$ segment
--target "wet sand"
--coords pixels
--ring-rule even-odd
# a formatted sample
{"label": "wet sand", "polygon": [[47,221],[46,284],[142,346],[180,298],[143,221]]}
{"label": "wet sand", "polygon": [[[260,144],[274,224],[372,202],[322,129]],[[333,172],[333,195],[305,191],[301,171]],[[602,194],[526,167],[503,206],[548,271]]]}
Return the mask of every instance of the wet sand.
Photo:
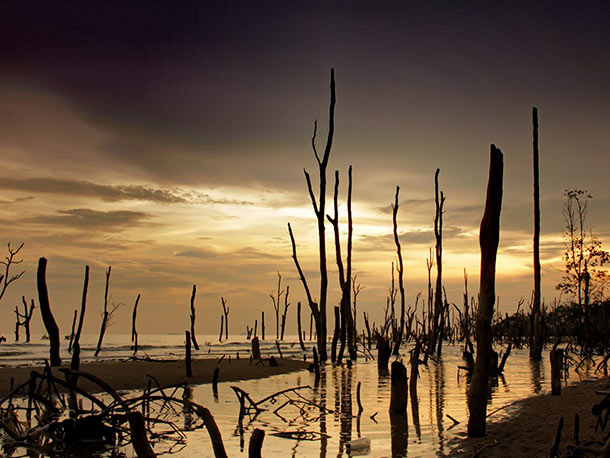
{"label": "wet sand", "polygon": [[[268,376],[306,369],[310,363],[302,361],[287,359],[278,359],[278,367],[271,367],[266,360],[263,364],[250,363],[248,359],[232,360],[226,358],[221,361],[217,359],[200,359],[192,360],[192,377],[186,378],[185,361],[115,361],[82,363],[80,370],[101,378],[116,390],[143,389],[147,386],[150,375],[156,378],[161,386],[175,385],[186,382],[190,384],[211,383],[214,369],[220,367],[219,382],[235,381],[268,377]],[[0,398],[6,397],[10,390],[11,377],[15,387],[27,381],[32,370],[42,372],[44,367],[35,367],[0,367]],[[98,386],[87,380],[80,378],[78,386],[92,393],[102,391]],[[64,379],[64,375],[56,369],[52,370],[58,378]]]}
{"label": "wet sand", "polygon": [[558,396],[543,394],[524,399],[509,408],[511,413],[509,419],[487,424],[487,436],[483,438],[465,439],[465,424],[463,438],[455,439],[448,444],[452,451],[446,456],[465,457],[548,457],[550,449],[553,443],[560,418],[564,416],[564,423],[559,450],[565,452],[567,444],[573,444],[575,414],[579,415],[580,431],[579,435],[581,443],[591,440],[603,441],[603,433],[595,431],[596,418],[591,413],[592,406],[602,400],[604,396],[595,393],[598,389],[608,391],[608,379],[603,380],[585,381],[573,386],[562,387],[562,394]]}

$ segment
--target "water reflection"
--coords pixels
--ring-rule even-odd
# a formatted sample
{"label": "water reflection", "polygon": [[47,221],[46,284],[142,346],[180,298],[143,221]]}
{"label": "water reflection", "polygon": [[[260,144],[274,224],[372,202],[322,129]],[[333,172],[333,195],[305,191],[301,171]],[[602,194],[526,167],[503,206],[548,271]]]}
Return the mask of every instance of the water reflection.
{"label": "water reflection", "polygon": [[445,392],[445,372],[443,359],[439,359],[438,362],[434,363],[434,376],[436,415],[437,429],[439,452],[439,456],[443,456],[444,446],[444,434],[443,420],[444,414]]}
{"label": "water reflection", "polygon": [[407,457],[408,439],[408,419],[406,414],[394,413],[390,413],[390,423],[391,445],[392,458]]}
{"label": "water reflection", "polygon": [[539,394],[542,388],[542,383],[544,380],[544,365],[543,360],[532,360],[530,359],[531,379],[534,394]]}

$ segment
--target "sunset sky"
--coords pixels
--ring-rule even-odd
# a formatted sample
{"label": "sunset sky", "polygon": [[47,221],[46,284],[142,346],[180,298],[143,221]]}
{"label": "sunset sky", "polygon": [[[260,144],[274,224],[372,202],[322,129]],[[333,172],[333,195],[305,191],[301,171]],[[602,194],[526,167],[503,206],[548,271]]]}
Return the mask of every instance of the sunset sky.
{"label": "sunset sky", "polygon": [[[505,170],[497,285],[501,312],[512,312],[520,296],[528,300],[533,286],[532,255],[533,202],[531,108],[536,105],[540,115],[543,298],[552,303],[562,271],[563,189],[582,188],[592,193],[587,225],[610,247],[610,188],[608,184],[610,132],[610,4],[606,2],[474,2],[357,1],[331,2],[165,1],[33,2],[7,1],[0,4],[0,243],[25,244],[22,251],[24,276],[13,284],[0,304],[0,335],[13,336],[13,310],[22,296],[37,298],[35,279],[38,257],[47,257],[50,301],[62,334],[68,334],[74,309],[79,307],[85,264],[92,268],[85,332],[97,332],[103,300],[104,269],[112,264],[111,297],[122,305],[111,333],[129,332],[132,304],[140,292],[140,333],[183,332],[187,327],[191,284],[197,284],[198,333],[217,333],[223,296],[229,301],[231,334],[243,333],[265,311],[268,329],[274,328],[270,294],[275,288],[278,269],[291,291],[288,332],[294,332],[296,301],[306,302],[292,259],[287,223],[293,226],[301,261],[313,287],[317,282],[317,233],[303,173],[305,167],[317,182],[317,166],[311,148],[312,123],[318,118],[321,148],[328,128],[329,68],[335,67],[337,92],[335,140],[329,164],[329,196],[334,169],[341,171],[343,211],[349,164],[354,170],[354,269],[363,288],[358,307],[381,319],[395,253],[390,206],[397,185],[401,186],[399,218],[408,304],[426,287],[426,256],[433,245],[434,171],[440,167],[440,184],[446,195],[444,269],[449,302],[462,303],[463,269],[468,269],[470,294],[477,294],[479,262],[478,229],[484,205],[490,142],[504,151]],[[327,228],[332,305],[339,297],[331,229]],[[44,331],[36,311],[34,330]]]}

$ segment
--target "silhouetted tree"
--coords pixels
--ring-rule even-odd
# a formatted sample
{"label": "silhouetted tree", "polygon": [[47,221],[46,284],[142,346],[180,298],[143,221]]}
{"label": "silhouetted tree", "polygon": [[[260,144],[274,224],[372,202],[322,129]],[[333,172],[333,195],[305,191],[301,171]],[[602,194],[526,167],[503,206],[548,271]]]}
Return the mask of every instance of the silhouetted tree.
{"label": "silhouetted tree", "polygon": [[604,271],[598,268],[610,262],[610,254],[602,248],[602,243],[592,232],[585,227],[588,207],[588,200],[593,197],[585,190],[575,189],[565,191],[566,200],[563,209],[563,213],[566,224],[563,234],[566,248],[564,258],[566,262],[564,275],[561,282],[555,287],[563,292],[576,297],[578,305],[584,310],[585,324],[588,325],[589,302],[596,285],[596,281],[604,281],[606,275]]}
{"label": "silhouetted tree", "polygon": [[196,318],[195,305],[196,290],[196,286],[194,283],[192,291],[190,302],[190,335],[192,343],[196,350],[199,350],[199,346],[196,339],[195,332],[195,322]]}
{"label": "silhouetted tree", "polygon": [[395,201],[392,206],[393,214],[393,229],[394,239],[397,251],[398,265],[397,267],[401,309],[400,310],[400,326],[399,331],[396,337],[393,353],[394,355],[398,355],[404,332],[405,320],[405,296],[403,278],[404,269],[400,243],[398,235],[397,218],[399,203],[398,199],[400,187],[396,186]]}
{"label": "silhouetted tree", "polygon": [[351,275],[352,243],[353,231],[351,205],[352,185],[352,168],[350,165],[348,173],[348,196],[347,200],[348,212],[348,235],[346,265],[344,269],[342,256],[339,229],[338,204],[339,172],[335,170],[335,180],[333,204],[334,212],[334,216],[326,215],[333,228],[335,243],[336,260],[338,268],[338,275],[341,292],[340,309],[340,332],[341,344],[338,356],[339,363],[342,358],[344,349],[346,344],[351,359],[356,359],[356,351],[354,343],[353,320],[351,305]]}
{"label": "silhouetted tree", "polygon": [[5,266],[5,272],[2,274],[0,274],[0,299],[1,301],[9,285],[21,277],[26,271],[21,271],[20,273],[11,276],[10,271],[11,267],[18,264],[20,264],[24,261],[22,259],[18,260],[14,258],[20,251],[23,248],[24,244],[23,242],[17,249],[12,249],[10,242],[8,244],[8,256],[5,256],[4,260],[0,261],[0,265],[1,264]]}
{"label": "silhouetted tree", "polygon": [[102,314],[102,320],[100,328],[100,332],[96,349],[94,356],[98,356],[101,350],[104,336],[107,329],[112,323],[112,318],[121,304],[112,302],[110,310],[108,307],[108,302],[109,298],[108,294],[109,290],[109,282],[111,271],[111,266],[109,266],[106,272],[105,288],[104,299],[104,308]]}
{"label": "silhouetted tree", "polygon": [[533,163],[534,185],[534,226],[533,249],[534,285],[534,289],[532,307],[531,330],[530,357],[536,360],[540,360],[542,356],[543,338],[542,332],[541,309],[541,270],[539,249],[540,229],[540,207],[539,162],[538,133],[538,112],[536,107],[533,107],[532,112],[533,140]]}
{"label": "silhouetted tree", "polygon": [[469,420],[468,425],[468,437],[475,437],[484,436],[486,432],[486,410],[488,394],[492,349],[492,341],[491,324],[494,313],[495,293],[495,279],[496,259],[499,240],[503,177],[503,156],[501,151],[491,144],[489,176],[485,208],[483,217],[481,222],[479,239],[481,251],[480,284],[480,300],[476,321],[476,339],[477,343],[476,358],[471,384],[468,393]]}
{"label": "silhouetted tree", "polygon": [[47,259],[43,257],[40,257],[37,272],[37,286],[39,298],[39,303],[41,315],[49,338],[50,350],[50,366],[55,367],[61,365],[60,348],[59,329],[56,323],[51,310],[46,282],[46,273]]}
{"label": "silhouetted tree", "polygon": [[314,301],[301,268],[298,262],[296,252],[296,245],[290,224],[288,224],[293,250],[292,256],[307,295],[308,300],[315,322],[319,357],[321,361],[327,360],[327,351],[326,347],[327,331],[326,306],[327,302],[328,280],[326,261],[325,216],[325,203],[327,178],[326,174],[334,133],[334,112],[336,101],[335,88],[334,69],[331,68],[329,123],[328,134],[326,144],[322,158],[318,155],[316,144],[317,120],[314,124],[314,132],[312,138],[312,146],[319,170],[319,193],[317,201],[313,189],[310,176],[305,169],[304,172],[310,197],[318,225],[320,280],[320,292],[319,303]]}

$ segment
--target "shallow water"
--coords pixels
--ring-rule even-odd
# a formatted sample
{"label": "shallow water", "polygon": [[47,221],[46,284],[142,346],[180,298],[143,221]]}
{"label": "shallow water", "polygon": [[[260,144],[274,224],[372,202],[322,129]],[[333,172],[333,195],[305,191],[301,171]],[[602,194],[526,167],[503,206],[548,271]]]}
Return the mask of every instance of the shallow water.
{"label": "shallow water", "polygon": [[[393,456],[425,457],[444,456],[448,451],[447,441],[464,434],[468,415],[466,402],[467,380],[463,372],[457,369],[461,363],[461,347],[445,346],[442,360],[421,367],[417,396],[410,395],[407,420],[391,418],[388,412],[390,392],[390,377],[378,374],[376,362],[361,359],[352,367],[327,365],[323,368],[320,382],[316,385],[314,375],[306,371],[280,375],[258,380],[219,383],[217,398],[209,385],[193,386],[190,394],[193,400],[209,408],[218,424],[229,456],[247,456],[248,441],[253,430],[258,427],[265,431],[263,455],[274,455],[338,457],[362,454],[374,457]],[[539,364],[531,363],[526,349],[513,351],[507,362],[504,375],[492,387],[488,413],[535,393],[550,391],[550,366],[547,353]],[[240,425],[238,421],[240,405],[230,385],[236,385],[248,392],[255,401],[283,389],[307,385],[311,386],[294,393],[279,397],[275,404],[268,403],[263,406],[267,409],[254,418],[246,416]],[[183,336],[142,336],[140,340],[144,345],[141,356],[162,357],[180,357],[183,353]],[[238,351],[246,358],[250,341],[238,339],[219,345],[216,337],[204,336],[199,338],[201,349],[195,356],[235,355]],[[186,446],[171,455],[184,458],[213,457],[208,434],[204,429],[186,433]],[[2,355],[2,361],[13,364],[45,356],[46,345],[2,345],[1,351],[13,354],[8,358]],[[128,336],[108,336],[102,358],[118,358],[130,355]],[[314,432],[313,440],[280,438],[272,434],[284,431]],[[347,452],[345,442],[360,438],[370,438],[370,448]],[[292,339],[282,344],[284,356],[302,357],[299,347]],[[92,359],[94,338],[83,341],[84,359]],[[262,346],[263,355],[277,355],[274,341],[266,340]],[[493,414],[489,419],[496,422],[511,413],[510,407]],[[363,413],[358,416],[357,387],[360,381]],[[569,381],[580,381],[580,375],[570,373]],[[158,444],[155,448],[160,451],[169,449],[167,444]],[[174,419],[178,426],[189,420],[182,417]],[[290,399],[292,400],[275,415],[274,410]],[[299,410],[307,401],[313,403],[307,409]],[[460,423],[455,424],[451,417]]]}

